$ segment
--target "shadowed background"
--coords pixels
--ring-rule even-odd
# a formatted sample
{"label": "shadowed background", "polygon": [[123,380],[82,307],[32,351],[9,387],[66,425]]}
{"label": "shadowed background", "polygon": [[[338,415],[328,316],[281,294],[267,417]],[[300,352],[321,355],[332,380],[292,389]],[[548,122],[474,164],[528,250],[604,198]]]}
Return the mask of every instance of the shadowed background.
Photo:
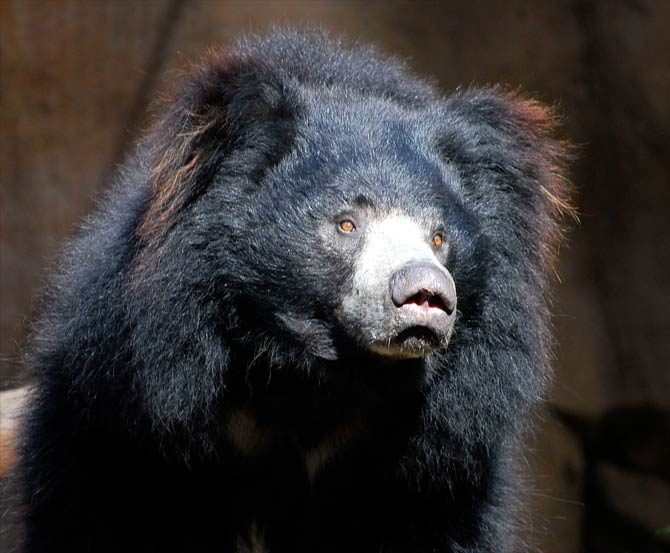
{"label": "shadowed background", "polygon": [[406,58],[416,73],[433,76],[446,93],[461,84],[504,83],[528,91],[547,103],[558,103],[565,120],[561,134],[580,146],[580,156],[570,175],[577,187],[581,220],[561,253],[556,301],[557,375],[549,405],[526,456],[534,488],[530,510],[535,513],[532,537],[545,553],[650,553],[670,551],[670,2],[662,0],[594,0],[423,2],[145,0],[141,1],[0,1],[0,389],[14,386],[22,371],[17,355],[34,295],[61,241],[73,231],[75,222],[92,207],[94,197],[148,125],[147,108],[186,65],[210,45],[273,24],[310,23],[378,46]]}

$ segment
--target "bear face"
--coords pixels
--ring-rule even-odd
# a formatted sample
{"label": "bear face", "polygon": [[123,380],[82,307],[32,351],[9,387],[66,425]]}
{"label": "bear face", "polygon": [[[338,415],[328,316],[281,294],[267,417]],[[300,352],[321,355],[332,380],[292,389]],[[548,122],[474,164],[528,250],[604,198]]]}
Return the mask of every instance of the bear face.
{"label": "bear face", "polygon": [[[220,202],[232,185],[225,176],[216,180],[194,208],[201,214],[198,233],[206,237],[210,252],[214,235],[220,252],[211,252],[212,257],[228,264],[231,230],[221,227],[219,214],[238,223],[233,239],[247,266],[244,275],[237,274],[239,292],[246,296],[249,311],[264,312],[267,320],[256,326],[279,325],[293,335],[296,341],[320,358],[335,359],[355,348],[389,357],[421,357],[438,346],[446,346],[456,313],[456,294],[454,281],[446,266],[449,255],[453,259],[464,234],[458,223],[469,215],[457,193],[456,177],[438,157],[436,136],[427,134],[425,127],[427,113],[407,114],[387,102],[344,102],[331,94],[307,99],[303,105],[291,152],[250,188],[247,198]],[[419,303],[410,299],[423,293],[428,297]]]}

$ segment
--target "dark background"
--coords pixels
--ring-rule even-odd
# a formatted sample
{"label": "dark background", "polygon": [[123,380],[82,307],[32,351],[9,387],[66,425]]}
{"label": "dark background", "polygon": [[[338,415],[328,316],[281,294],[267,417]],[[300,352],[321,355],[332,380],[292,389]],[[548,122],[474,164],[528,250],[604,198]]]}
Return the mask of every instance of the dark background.
{"label": "dark background", "polygon": [[525,457],[533,487],[529,508],[534,513],[533,538],[545,553],[670,552],[670,195],[670,1],[650,0],[409,2],[259,1],[0,1],[0,188],[2,215],[0,221],[0,387],[11,387],[22,370],[17,358],[33,296],[59,244],[92,205],[92,199],[148,124],[147,108],[187,64],[211,44],[273,24],[306,23],[322,25],[405,57],[417,72],[435,77],[445,93],[461,84],[508,83],[559,107],[565,119],[561,134],[580,146],[580,158],[572,169],[581,221],[561,253],[556,300],[557,376],[549,404]]}

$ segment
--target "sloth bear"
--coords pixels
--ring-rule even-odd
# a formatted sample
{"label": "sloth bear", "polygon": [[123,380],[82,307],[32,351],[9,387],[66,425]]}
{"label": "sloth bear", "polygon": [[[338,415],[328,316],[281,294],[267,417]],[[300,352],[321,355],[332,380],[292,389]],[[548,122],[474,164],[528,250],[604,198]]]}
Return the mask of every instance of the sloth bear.
{"label": "sloth bear", "polygon": [[348,46],[320,31],[279,31],[238,41],[231,49],[212,50],[184,79],[99,206],[71,242],[40,301],[28,356],[35,384],[23,423],[16,477],[24,552],[409,552],[519,551],[513,530],[519,485],[512,459],[549,375],[548,277],[568,203],[568,188],[559,174],[566,158],[564,145],[551,138],[553,118],[541,105],[499,88],[461,90],[446,98],[399,63],[363,46]]}

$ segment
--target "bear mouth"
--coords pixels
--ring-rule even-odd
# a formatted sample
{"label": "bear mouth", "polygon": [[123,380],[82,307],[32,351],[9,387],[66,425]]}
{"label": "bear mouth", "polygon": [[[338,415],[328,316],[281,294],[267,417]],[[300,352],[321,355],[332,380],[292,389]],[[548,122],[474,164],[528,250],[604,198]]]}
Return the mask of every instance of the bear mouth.
{"label": "bear mouth", "polygon": [[399,359],[408,359],[424,357],[437,348],[441,346],[443,341],[440,336],[430,329],[424,326],[412,326],[402,331],[389,341],[384,343],[373,344],[371,349],[374,353],[387,357]]}
{"label": "bear mouth", "polygon": [[435,332],[429,328],[424,326],[413,326],[401,331],[392,342],[400,346],[405,349],[412,350],[432,350],[439,346],[441,341],[439,336]]}

